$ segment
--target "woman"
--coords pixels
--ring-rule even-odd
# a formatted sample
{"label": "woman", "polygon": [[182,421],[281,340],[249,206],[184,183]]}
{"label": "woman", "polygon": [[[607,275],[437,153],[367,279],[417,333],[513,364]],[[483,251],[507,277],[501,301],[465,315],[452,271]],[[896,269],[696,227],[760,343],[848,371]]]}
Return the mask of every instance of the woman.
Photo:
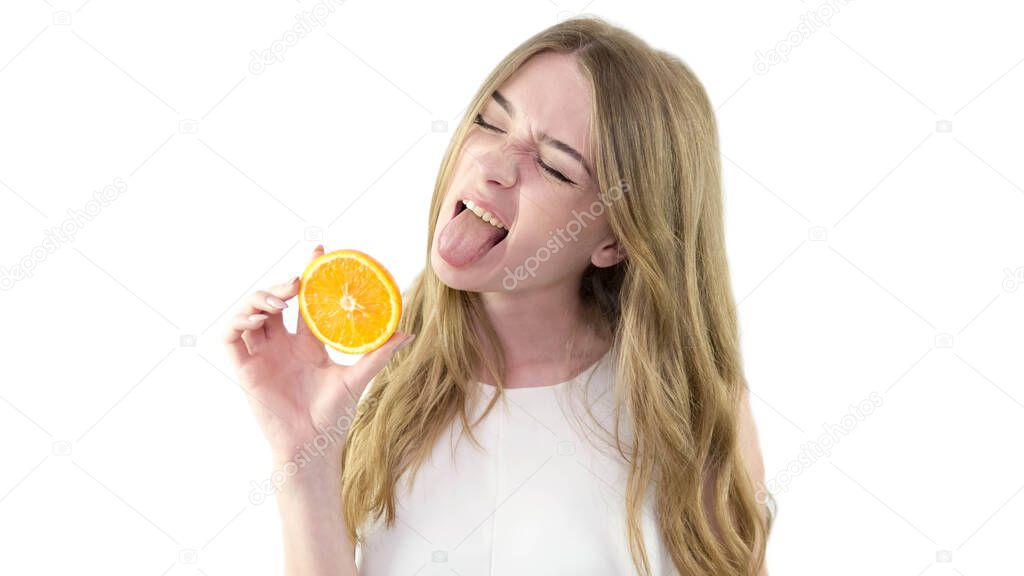
{"label": "woman", "polygon": [[398,333],[352,366],[334,364],[300,318],[295,335],[284,329],[279,310],[298,292],[298,279],[253,293],[228,326],[226,344],[276,461],[289,475],[277,494],[283,525],[288,574],[652,574],[765,575],[764,551],[773,516],[744,379],[724,241],[719,153],[713,109],[700,82],[680,60],[595,17],[562,21],[527,40],[500,62],[478,90],[443,159],[430,210],[427,266],[407,291]]}

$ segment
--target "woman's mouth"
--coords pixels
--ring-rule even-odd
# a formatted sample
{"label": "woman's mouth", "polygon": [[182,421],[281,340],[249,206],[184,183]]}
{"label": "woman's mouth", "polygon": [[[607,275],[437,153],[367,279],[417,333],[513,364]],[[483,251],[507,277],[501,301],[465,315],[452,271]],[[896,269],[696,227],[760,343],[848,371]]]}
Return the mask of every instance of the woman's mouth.
{"label": "woman's mouth", "polygon": [[460,200],[455,203],[452,217],[442,230],[438,238],[438,250],[443,259],[454,267],[462,267],[470,265],[480,259],[508,237],[509,231],[501,221],[475,204],[472,200]]}
{"label": "woman's mouth", "polygon": [[499,242],[505,239],[508,235],[509,231],[505,223],[479,206],[475,205],[472,200],[458,200],[455,204],[454,212],[451,217],[454,218],[466,210],[472,211],[477,217],[500,230],[500,237]]}

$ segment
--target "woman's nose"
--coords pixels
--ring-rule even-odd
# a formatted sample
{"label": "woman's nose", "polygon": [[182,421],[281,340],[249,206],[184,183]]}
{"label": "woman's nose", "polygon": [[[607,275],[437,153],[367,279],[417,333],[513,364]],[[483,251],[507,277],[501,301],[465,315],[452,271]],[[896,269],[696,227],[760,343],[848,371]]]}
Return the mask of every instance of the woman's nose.
{"label": "woman's nose", "polygon": [[514,185],[517,179],[516,155],[512,147],[505,143],[490,146],[483,150],[479,149],[474,153],[478,170],[484,180],[506,187]]}

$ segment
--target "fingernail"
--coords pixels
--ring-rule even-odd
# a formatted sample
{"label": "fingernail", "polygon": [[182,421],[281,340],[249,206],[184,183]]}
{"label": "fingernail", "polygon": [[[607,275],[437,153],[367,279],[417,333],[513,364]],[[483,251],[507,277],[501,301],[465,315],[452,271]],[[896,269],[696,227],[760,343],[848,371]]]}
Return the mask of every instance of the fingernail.
{"label": "fingernail", "polygon": [[279,309],[283,309],[287,307],[287,304],[279,298],[271,295],[266,298],[267,303],[274,307]]}
{"label": "fingernail", "polygon": [[257,322],[264,319],[268,317],[267,315],[263,314],[253,314],[248,317],[248,320],[252,322]]}

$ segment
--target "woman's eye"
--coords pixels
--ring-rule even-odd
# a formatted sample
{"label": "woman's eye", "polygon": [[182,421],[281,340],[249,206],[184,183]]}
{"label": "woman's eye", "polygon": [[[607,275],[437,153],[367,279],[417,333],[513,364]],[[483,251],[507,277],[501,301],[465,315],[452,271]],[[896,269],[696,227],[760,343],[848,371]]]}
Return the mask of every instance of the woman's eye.
{"label": "woman's eye", "polygon": [[538,157],[537,161],[542,168],[556,178],[566,183],[571,184],[576,184],[560,172],[552,168],[547,165],[542,161]]}
{"label": "woman's eye", "polygon": [[[571,185],[577,184],[560,172],[547,165],[537,156],[535,158],[540,167],[557,179]],[[501,133],[504,133],[504,131],[488,123],[483,119],[482,114],[478,113],[472,123],[479,125],[484,129]]]}
{"label": "woman's eye", "polygon": [[477,114],[474,120],[474,124],[480,125],[484,129],[502,132],[501,130],[485,121],[484,120],[481,114]]}

